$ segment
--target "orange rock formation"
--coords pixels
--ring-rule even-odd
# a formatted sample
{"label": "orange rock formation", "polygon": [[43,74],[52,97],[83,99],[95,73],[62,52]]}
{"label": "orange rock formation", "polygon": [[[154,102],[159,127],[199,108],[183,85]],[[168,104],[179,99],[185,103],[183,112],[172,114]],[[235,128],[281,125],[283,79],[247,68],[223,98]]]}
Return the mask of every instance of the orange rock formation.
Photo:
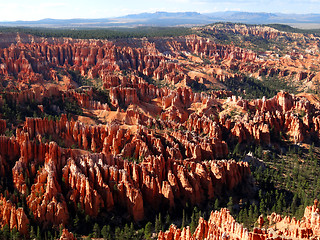
{"label": "orange rock formation", "polygon": [[[8,200],[2,196],[0,206],[1,226],[8,224],[12,230],[15,226],[21,233],[26,234],[29,220],[22,208],[16,208],[18,200],[13,191],[17,191],[24,199],[36,222],[44,226],[69,225],[70,215],[67,203],[83,209],[86,214],[95,217],[102,211],[110,211],[118,207],[126,209],[136,222],[142,220],[149,213],[165,208],[171,211],[186,204],[199,205],[241,185],[251,188],[251,172],[247,163],[223,159],[227,157],[229,144],[254,142],[269,145],[277,138],[284,138],[295,143],[308,142],[320,139],[320,106],[301,96],[295,96],[283,91],[269,99],[244,100],[225,90],[201,92],[194,92],[190,86],[199,84],[206,87],[211,85],[223,89],[226,82],[232,80],[243,80],[245,73],[256,77],[271,76],[310,82],[315,81],[319,77],[310,70],[315,66],[309,64],[316,55],[291,52],[289,57],[272,57],[272,61],[252,51],[231,45],[222,45],[194,35],[185,37],[123,40],[113,41],[39,38],[28,35],[0,34],[3,39],[0,50],[0,109],[32,106],[26,116],[38,115],[42,118],[27,117],[21,120],[8,118],[3,111],[0,115],[0,177],[12,179]],[[270,233],[259,229],[250,233],[237,224],[226,210],[212,213],[209,221],[201,220],[193,238],[213,236],[249,237],[255,239]],[[250,34],[268,39],[284,36],[281,32],[259,27],[245,28],[239,26],[229,30],[243,35]],[[289,236],[309,236],[317,231],[317,207],[306,210],[305,223],[306,232],[288,232]],[[188,239],[192,236],[187,228],[181,231],[172,226],[169,232],[159,234],[160,239]],[[83,112],[81,117],[74,112],[75,105]],[[14,130],[12,137],[4,136],[7,130]],[[64,239],[73,236],[66,230],[63,234]],[[272,220],[281,225],[281,221],[273,216]],[[0,188],[2,194],[7,187],[3,184]],[[302,35],[292,35],[296,39],[301,39]],[[43,117],[52,114],[60,117]],[[221,31],[214,28],[209,31]]]}
{"label": "orange rock formation", "polygon": [[[320,221],[319,210],[316,205],[312,206],[308,206],[305,210],[304,217],[300,220],[296,220],[295,218],[285,217],[283,218],[275,213],[267,217],[269,221],[269,225],[264,224],[266,228],[254,228],[252,232],[250,232],[240,224],[236,222],[229,212],[229,210],[224,208],[219,211],[212,212],[207,222],[202,218],[199,219],[198,225],[194,233],[191,234],[189,226],[186,227],[181,230],[174,225],[171,225],[169,229],[165,232],[160,232],[158,236],[158,240],[171,240],[182,239],[186,240],[199,239],[233,239],[254,240],[277,239],[317,239],[320,234]],[[263,219],[260,215],[258,222],[263,225]]]}

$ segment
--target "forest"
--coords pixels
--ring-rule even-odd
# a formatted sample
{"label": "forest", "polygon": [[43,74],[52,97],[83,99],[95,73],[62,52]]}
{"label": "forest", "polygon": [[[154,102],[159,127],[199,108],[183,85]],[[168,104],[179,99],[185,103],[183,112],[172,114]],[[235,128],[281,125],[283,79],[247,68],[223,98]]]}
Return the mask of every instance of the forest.
{"label": "forest", "polygon": [[191,29],[184,27],[147,27],[125,28],[118,28],[96,29],[60,29],[28,27],[0,27],[0,32],[5,33],[17,32],[34,35],[34,36],[50,38],[53,37],[63,37],[79,39],[107,39],[130,38],[155,37],[167,37],[182,36],[187,35],[192,33]]}

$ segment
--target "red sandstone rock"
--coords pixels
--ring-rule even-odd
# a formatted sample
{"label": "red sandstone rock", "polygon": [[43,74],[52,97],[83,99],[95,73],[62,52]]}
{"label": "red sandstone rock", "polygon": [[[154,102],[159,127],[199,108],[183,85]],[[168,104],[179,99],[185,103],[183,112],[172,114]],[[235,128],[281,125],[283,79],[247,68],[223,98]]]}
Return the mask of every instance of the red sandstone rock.
{"label": "red sandstone rock", "polygon": [[6,121],[2,119],[0,119],[0,134],[3,134],[6,130]]}
{"label": "red sandstone rock", "polygon": [[16,228],[20,233],[24,235],[28,233],[28,227],[29,221],[23,209],[24,208],[16,208],[14,204],[4,198],[1,193],[0,200],[0,215],[1,219],[0,222],[0,226],[3,227],[6,225],[8,225],[10,229]]}
{"label": "red sandstone rock", "polygon": [[[226,141],[233,140],[250,143],[272,144],[270,135],[281,131],[295,143],[307,141],[313,136],[319,138],[320,122],[319,107],[300,97],[281,91],[272,99],[246,100],[232,96],[230,92],[218,91],[203,93],[195,93],[186,85],[196,81],[206,83],[207,77],[189,76],[182,62],[172,61],[173,57],[182,58],[182,53],[188,53],[186,59],[195,54],[212,62],[219,61],[223,66],[212,70],[214,81],[243,80],[243,72],[259,76],[295,76],[298,81],[306,78],[310,81],[317,76],[301,71],[297,75],[259,58],[254,52],[233,46],[219,45],[195,36],[182,38],[154,39],[154,42],[133,40],[131,46],[129,42],[61,39],[35,39],[10,45],[0,51],[0,69],[1,81],[8,83],[6,95],[14,104],[36,101],[40,110],[46,112],[41,102],[46,98],[50,99],[54,96],[62,96],[63,100],[74,101],[89,114],[98,112],[102,115],[117,115],[113,122],[99,125],[90,125],[73,119],[69,121],[64,113],[58,121],[39,118],[27,118],[22,126],[16,129],[16,136],[11,138],[0,136],[0,175],[4,176],[12,170],[14,188],[21,194],[31,193],[25,199],[37,222],[47,225],[68,224],[69,218],[66,201],[79,205],[89,216],[98,216],[100,211],[111,211],[116,206],[125,208],[135,221],[144,220],[145,214],[163,207],[173,210],[176,203],[183,205],[187,203],[200,204],[221,194],[225,190],[231,190],[250,179],[250,170],[247,163],[221,160],[229,154]],[[201,219],[193,238],[200,239],[209,235],[234,238],[265,239],[267,233],[255,228],[251,234],[237,224],[225,209],[218,213],[213,213],[208,222]],[[90,87],[74,88],[78,87],[67,70],[77,71],[84,77],[100,79],[109,92],[110,104],[95,100],[95,90]],[[296,237],[311,237],[311,231],[318,231],[317,211],[309,208],[305,214],[307,221],[302,225],[291,219],[298,226],[294,232],[285,232]],[[269,39],[273,39],[283,34],[277,31],[267,31],[261,27],[246,28],[238,26],[234,29],[226,30],[242,34],[250,34]],[[12,207],[11,216],[7,211],[3,219],[10,221],[10,227],[20,225],[24,233],[24,213]],[[172,226],[169,232],[160,234],[164,239],[191,238],[190,229],[179,230]],[[227,102],[243,115],[235,118],[220,115]],[[167,87],[160,88],[145,81],[147,77],[178,86],[175,91]],[[269,218],[274,222],[283,224],[290,221],[275,215]],[[5,120],[0,120],[0,135],[7,127]],[[27,177],[36,179],[28,185]],[[58,106],[53,106],[57,113],[62,112]],[[49,144],[46,139],[49,135],[53,139]],[[228,69],[238,70],[239,73],[228,72]],[[58,146],[64,140],[65,149]],[[225,95],[229,100],[218,99]],[[5,103],[1,95],[0,104]],[[109,109],[119,108],[117,112]],[[287,62],[281,58],[281,64]],[[70,146],[77,146],[73,151]],[[105,102],[109,99],[99,99]]]}
{"label": "red sandstone rock", "polygon": [[[188,226],[182,230],[178,229],[175,225],[171,225],[169,229],[165,232],[160,231],[158,235],[158,240],[171,240],[182,239],[186,240],[199,239],[254,239],[260,240],[272,238],[275,239],[313,239],[319,236],[319,211],[315,204],[314,206],[306,207],[304,218],[302,221],[298,221],[294,218],[286,217],[283,219],[278,215],[274,213],[267,218],[270,220],[270,228],[266,229],[254,228],[252,232],[248,232],[248,230],[234,220],[227,209],[221,209],[220,212],[216,211],[211,213],[208,221],[207,221],[200,217],[198,225],[192,236]],[[260,227],[263,225],[263,218],[260,216],[258,220]],[[276,232],[273,228],[279,229]]]}
{"label": "red sandstone rock", "polygon": [[68,231],[68,229],[64,229],[62,230],[62,234],[59,239],[60,240],[76,240],[76,239],[73,234]]}
{"label": "red sandstone rock", "polygon": [[[151,131],[141,126],[135,134],[116,125],[98,126],[90,126],[74,121],[67,121],[66,116],[57,121],[50,121],[46,119],[39,119],[27,118],[22,130],[17,131],[17,138],[2,138],[2,155],[4,159],[20,156],[13,169],[14,183],[19,192],[23,193],[27,192],[23,170],[31,162],[31,167],[26,174],[37,175],[37,179],[30,192],[41,192],[44,184],[52,186],[53,192],[45,192],[44,198],[51,202],[46,209],[43,205],[35,206],[45,200],[32,193],[28,199],[28,203],[39,221],[56,223],[62,220],[67,223],[68,213],[64,211],[64,199],[60,203],[55,196],[60,186],[50,166],[54,164],[59,171],[63,170],[64,185],[69,190],[66,199],[73,201],[75,205],[79,202],[87,214],[96,216],[101,208],[112,210],[115,203],[127,208],[136,221],[143,219],[144,213],[150,205],[155,208],[162,205],[174,208],[175,201],[180,201],[183,205],[187,200],[196,205],[204,201],[203,193],[207,191],[209,200],[220,194],[223,188],[232,189],[248,177],[251,173],[247,164],[212,160],[200,163],[204,159],[227,156],[227,144],[220,140],[226,121],[216,122],[206,117],[193,114],[188,119],[187,127],[192,130],[212,136],[212,140],[195,136],[188,132],[174,131],[163,136],[167,144],[163,146],[163,141]],[[265,143],[269,143],[267,123],[279,121],[277,127],[286,126],[288,130],[294,129],[294,120],[290,120],[290,115],[278,115],[279,111],[285,106],[309,111],[310,106],[294,98],[288,98],[290,102],[279,106],[274,99],[266,100],[263,104],[269,109],[264,118],[256,115],[254,119],[256,125],[251,123],[234,125],[233,129],[240,125],[244,130],[238,133],[230,127],[231,131],[236,137],[248,140],[253,139]],[[90,157],[86,158],[81,157],[61,151],[55,143],[45,143],[35,144],[30,138],[40,139],[43,134],[51,134],[54,139],[62,138],[70,143],[75,143],[81,148],[104,153],[99,160],[94,160]],[[144,160],[142,164],[128,164],[111,155],[119,155],[125,157],[133,156],[138,159],[143,156]],[[181,102],[188,104],[193,101],[194,97],[191,92],[188,98],[186,92],[182,95],[183,88],[178,95]],[[38,174],[34,170],[33,159],[45,166]],[[250,108],[252,104],[260,105],[259,101],[246,104]],[[177,142],[181,144],[182,155],[178,150]],[[310,128],[313,122],[306,120]],[[305,127],[301,127],[297,132],[301,133]],[[135,115],[137,119],[143,120],[140,115]],[[67,157],[71,158],[66,166]],[[185,157],[188,162],[182,162]],[[166,157],[155,158],[161,155]],[[133,113],[127,112],[128,116]],[[48,214],[43,215],[46,210]],[[278,96],[286,95],[282,93]]]}

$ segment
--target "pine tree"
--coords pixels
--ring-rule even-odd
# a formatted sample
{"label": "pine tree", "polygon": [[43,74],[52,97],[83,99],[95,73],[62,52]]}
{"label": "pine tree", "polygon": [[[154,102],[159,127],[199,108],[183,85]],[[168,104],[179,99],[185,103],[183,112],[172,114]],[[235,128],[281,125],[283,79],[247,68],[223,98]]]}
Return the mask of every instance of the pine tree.
{"label": "pine tree", "polygon": [[130,239],[131,238],[130,229],[128,225],[129,224],[125,224],[125,226],[123,230],[124,239]]}
{"label": "pine tree", "polygon": [[[51,239],[49,240],[53,239],[53,237],[51,231],[48,231],[48,236],[47,234],[48,238],[49,239]],[[75,235],[75,237],[76,237],[76,236]]]}
{"label": "pine tree", "polygon": [[240,143],[238,142],[235,147],[233,151],[233,156],[236,157],[240,157],[241,156],[240,153],[241,155],[240,147]]}
{"label": "pine tree", "polygon": [[255,222],[258,218],[259,216],[258,208],[256,204],[254,204],[254,209],[253,218]]}
{"label": "pine tree", "polygon": [[165,223],[166,227],[169,227],[171,223],[171,219],[169,214],[168,212],[165,219]]}
{"label": "pine tree", "polygon": [[183,209],[183,214],[181,228],[182,230],[185,226],[186,224],[186,218],[185,209]]}
{"label": "pine tree", "polygon": [[149,239],[151,238],[152,230],[153,227],[151,222],[148,222],[145,226],[144,235],[145,239]]}
{"label": "pine tree", "polygon": [[231,197],[229,197],[229,200],[227,204],[227,208],[228,208],[231,214],[233,214],[233,198]]}
{"label": "pine tree", "polygon": [[265,213],[266,206],[265,205],[265,200],[263,199],[261,199],[260,204],[259,210],[261,214]]}
{"label": "pine tree", "polygon": [[10,229],[7,223],[2,229],[3,234],[4,238],[5,239],[9,239],[10,237]]}
{"label": "pine tree", "polygon": [[250,205],[248,215],[249,222],[252,222],[253,220],[253,209],[252,205]]}
{"label": "pine tree", "polygon": [[158,219],[160,227],[160,230],[164,229],[163,228],[162,216],[160,212],[158,218],[160,219]]}
{"label": "pine tree", "polygon": [[312,143],[309,148],[308,154],[309,152],[308,156],[309,154],[309,158],[312,162],[313,161],[315,160],[314,155],[314,151],[313,153],[314,149],[314,143]]}
{"label": "pine tree", "polygon": [[281,213],[282,211],[283,206],[282,203],[282,197],[283,197],[282,193],[281,193],[277,200],[276,207],[276,211],[277,213]]}
{"label": "pine tree", "polygon": [[155,223],[155,232],[159,233],[158,232],[161,230],[162,230],[162,226],[161,213],[158,214],[160,215],[156,216]]}
{"label": "pine tree", "polygon": [[[37,226],[37,233],[36,238],[37,240],[41,240],[41,237],[40,228],[41,227]],[[61,233],[60,237],[62,235],[62,231]]]}
{"label": "pine tree", "polygon": [[115,237],[114,235],[115,239],[122,240],[123,238],[121,230],[118,226],[115,230]]}
{"label": "pine tree", "polygon": [[195,207],[192,214],[191,218],[190,229],[191,234],[193,234],[197,226],[199,218],[199,213],[197,207]]}
{"label": "pine tree", "polygon": [[248,212],[246,208],[242,209],[243,214],[242,212],[242,219],[245,226],[248,226],[250,221],[249,222]]}
{"label": "pine tree", "polygon": [[14,227],[11,232],[11,238],[12,240],[16,240],[20,239],[20,235],[16,227]]}
{"label": "pine tree", "polygon": [[244,220],[243,215],[243,210],[242,208],[239,212],[237,219],[237,222],[242,223],[243,223],[243,218]]}
{"label": "pine tree", "polygon": [[294,194],[294,195],[291,205],[291,210],[293,215],[295,215],[295,214],[297,210],[298,202],[297,204],[298,198],[297,194]]}
{"label": "pine tree", "polygon": [[109,235],[108,234],[107,226],[105,224],[101,230],[101,234],[104,239],[104,240],[108,239]]}
{"label": "pine tree", "polygon": [[98,224],[99,223],[95,223],[93,229],[93,235],[95,238],[99,238],[100,236],[100,228]]}
{"label": "pine tree", "polygon": [[259,145],[255,152],[255,154],[258,158],[262,158],[263,156],[263,150],[261,145]]}
{"label": "pine tree", "polygon": [[79,227],[80,220],[78,215],[77,213],[73,221],[73,225],[75,229],[78,229]]}
{"label": "pine tree", "polygon": [[134,237],[135,234],[133,222],[131,222],[130,227],[129,234],[130,232],[130,239]]}
{"label": "pine tree", "polygon": [[262,201],[263,197],[263,193],[261,189],[260,189],[258,193],[259,197],[259,199],[261,199]]}
{"label": "pine tree", "polygon": [[32,239],[36,238],[36,237],[33,226],[31,226],[30,229],[30,238]]}
{"label": "pine tree", "polygon": [[214,206],[214,210],[219,210],[220,209],[219,205],[220,205],[218,198],[215,200]]}

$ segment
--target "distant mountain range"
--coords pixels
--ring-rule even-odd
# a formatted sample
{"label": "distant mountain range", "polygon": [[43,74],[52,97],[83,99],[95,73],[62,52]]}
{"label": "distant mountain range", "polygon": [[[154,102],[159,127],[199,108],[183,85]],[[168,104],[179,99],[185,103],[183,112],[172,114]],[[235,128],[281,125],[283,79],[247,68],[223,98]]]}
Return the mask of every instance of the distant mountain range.
{"label": "distant mountain range", "polygon": [[282,23],[290,24],[303,23],[320,23],[320,14],[291,14],[275,13],[253,12],[247,12],[227,11],[225,12],[218,12],[203,14],[195,12],[162,12],[148,13],[134,14],[113,18],[89,19],[44,19],[36,21],[22,21],[0,22],[0,26],[18,26],[41,27],[52,27],[75,28],[126,27],[149,26],[167,27],[165,26],[189,26],[209,24],[215,22],[238,22],[252,24],[259,24]]}

